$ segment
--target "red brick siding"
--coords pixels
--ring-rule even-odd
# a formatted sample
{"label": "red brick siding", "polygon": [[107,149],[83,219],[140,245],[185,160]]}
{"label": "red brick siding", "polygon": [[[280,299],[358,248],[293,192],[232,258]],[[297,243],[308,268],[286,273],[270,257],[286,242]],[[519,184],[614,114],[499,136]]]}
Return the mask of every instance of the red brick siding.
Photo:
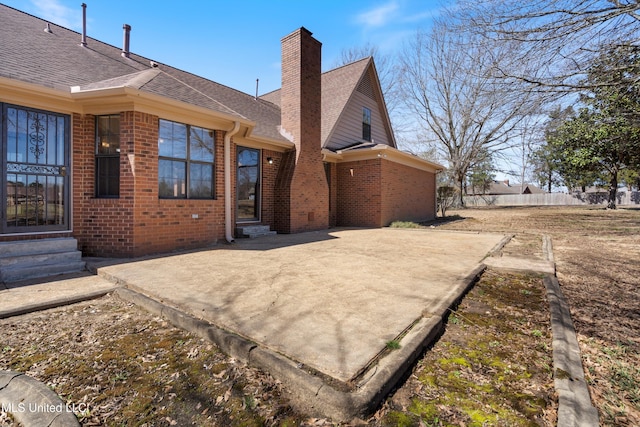
{"label": "red brick siding", "polygon": [[295,161],[296,151],[288,151],[282,154],[281,160],[278,166],[278,170],[275,182],[274,197],[274,220],[273,229],[280,233],[291,233],[291,200],[290,196],[291,190],[291,182],[295,165]]}
{"label": "red brick siding", "polygon": [[[275,212],[276,194],[275,192],[278,170],[282,163],[282,153],[268,150],[262,150],[262,159],[261,168],[262,172],[261,193],[261,223],[265,225],[269,225],[271,229],[275,229]],[[270,157],[274,162],[270,165],[267,160]]]}
{"label": "red brick siding", "polygon": [[[165,252],[178,249],[198,248],[214,243],[224,237],[224,146],[223,131],[216,131],[215,150],[215,200],[158,199],[158,117],[137,112],[131,113],[135,129],[134,146],[136,175],[135,180],[134,237],[135,241],[133,255],[137,256],[152,253]],[[197,219],[191,216],[197,214]]]}
{"label": "red brick siding", "polygon": [[[74,234],[86,255],[115,256],[137,256],[175,250],[201,247],[214,243],[224,237],[224,208],[223,131],[216,131],[215,174],[216,200],[166,200],[158,198],[158,117],[138,112],[123,112],[121,116],[120,198],[116,199],[95,199],[94,194],[94,149],[95,117],[74,115],[73,181],[74,185]],[[199,218],[192,218],[192,214],[197,214]]]}
{"label": "red brick siding", "polygon": [[382,203],[381,188],[381,159],[341,163],[337,164],[337,226],[379,227],[381,223],[381,207]]}
{"label": "red brick siding", "polygon": [[290,232],[294,233],[328,228],[329,221],[328,188],[322,162],[319,149],[317,159],[300,156],[295,169],[290,191],[291,221],[291,227]]}
{"label": "red brick siding", "polygon": [[133,202],[134,192],[132,171],[128,159],[129,152],[132,148],[132,143],[129,139],[131,130],[129,125],[125,121],[125,114],[121,114],[120,192],[120,199],[95,199],[95,116],[74,114],[73,119],[72,185],[73,191],[73,225],[74,235],[78,240],[79,247],[85,255],[98,256],[121,256],[128,255],[133,246]]}
{"label": "red brick siding", "polygon": [[407,166],[382,159],[369,160],[343,163],[337,164],[337,226],[385,227],[395,220],[410,221],[423,221],[435,218],[435,174],[423,171]]}
{"label": "red brick siding", "polygon": [[337,197],[337,191],[338,187],[337,184],[338,180],[337,175],[337,163],[326,163],[325,173],[328,172],[329,196],[329,226],[334,228],[337,224],[337,208],[338,204]]}
{"label": "red brick siding", "polygon": [[281,114],[282,128],[293,137],[295,152],[287,154],[283,162],[283,168],[277,179],[276,197],[277,207],[277,228],[279,232],[290,233],[327,228],[329,223],[328,190],[322,160],[321,147],[321,45],[306,29],[300,29],[282,39],[282,69]]}
{"label": "red brick siding", "polygon": [[435,201],[435,173],[428,172],[382,159],[382,177],[381,181],[382,207],[381,226],[386,226],[395,221],[422,221],[434,219],[436,214]]}

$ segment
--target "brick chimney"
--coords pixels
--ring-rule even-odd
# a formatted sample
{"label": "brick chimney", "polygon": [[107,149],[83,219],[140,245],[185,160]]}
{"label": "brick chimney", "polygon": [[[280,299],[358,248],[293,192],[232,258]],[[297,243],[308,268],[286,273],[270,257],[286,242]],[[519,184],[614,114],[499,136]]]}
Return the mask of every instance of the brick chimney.
{"label": "brick chimney", "polygon": [[275,228],[280,233],[292,233],[329,228],[329,203],[328,188],[321,153],[321,43],[312,37],[312,33],[303,27],[281,39],[282,57],[281,121],[282,134],[290,136],[295,146],[295,150],[286,153],[281,164],[276,181],[276,195]]}

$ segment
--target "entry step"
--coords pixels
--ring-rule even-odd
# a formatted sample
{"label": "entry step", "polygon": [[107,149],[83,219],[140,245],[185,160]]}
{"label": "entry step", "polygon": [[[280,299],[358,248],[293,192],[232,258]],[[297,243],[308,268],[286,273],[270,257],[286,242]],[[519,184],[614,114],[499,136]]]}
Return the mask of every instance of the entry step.
{"label": "entry step", "polygon": [[250,226],[240,226],[236,228],[236,236],[239,238],[255,238],[265,236],[274,235],[278,233],[275,231],[271,231],[269,226],[265,225],[252,225]]}
{"label": "entry step", "polygon": [[40,278],[63,274],[79,272],[85,270],[85,263],[82,259],[82,253],[77,248],[77,240],[73,238],[52,238],[0,243],[0,282],[14,282],[29,279]]}

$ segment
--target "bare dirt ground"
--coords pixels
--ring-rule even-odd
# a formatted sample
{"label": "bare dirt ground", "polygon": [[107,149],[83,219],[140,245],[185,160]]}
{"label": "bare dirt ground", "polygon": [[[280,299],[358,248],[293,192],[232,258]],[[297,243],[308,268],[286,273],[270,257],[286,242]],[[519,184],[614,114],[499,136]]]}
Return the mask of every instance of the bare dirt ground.
{"label": "bare dirt ground", "polygon": [[[336,425],[329,420],[313,418],[295,411],[288,405],[287,392],[274,378],[222,354],[216,347],[110,295],[101,299],[52,310],[1,320],[0,368],[21,371],[46,383],[68,403],[85,404],[77,415],[82,425],[186,426],[309,426]],[[488,271],[450,315],[445,333],[415,366],[411,374],[368,420],[354,420],[350,425],[394,426],[499,425],[556,425],[557,400],[553,387],[549,312],[540,276]],[[541,256],[541,234],[552,236],[560,284],[569,303],[580,342],[586,374],[602,425],[640,425],[640,311],[638,289],[640,282],[640,210],[607,211],[600,209],[570,208],[498,208],[452,211],[448,220],[435,223],[437,228],[480,231],[498,231],[516,234],[502,253],[517,256]],[[1,413],[0,426],[14,425],[10,415]]]}

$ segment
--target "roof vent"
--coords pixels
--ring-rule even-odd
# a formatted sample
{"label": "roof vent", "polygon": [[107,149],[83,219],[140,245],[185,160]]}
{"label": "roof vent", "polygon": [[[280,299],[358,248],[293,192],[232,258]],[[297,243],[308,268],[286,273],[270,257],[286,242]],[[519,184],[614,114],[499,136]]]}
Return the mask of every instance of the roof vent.
{"label": "roof vent", "polygon": [[81,46],[85,47],[87,46],[86,37],[86,9],[87,5],[84,3],[82,3],[83,15],[83,28],[81,42]]}
{"label": "roof vent", "polygon": [[51,26],[50,28],[50,23],[47,23],[46,28],[45,26],[44,32],[48,33],[52,33]]}
{"label": "roof vent", "polygon": [[130,42],[130,36],[131,26],[127,24],[123,24],[123,46],[121,55],[126,58],[129,58],[130,56],[129,46]]}

